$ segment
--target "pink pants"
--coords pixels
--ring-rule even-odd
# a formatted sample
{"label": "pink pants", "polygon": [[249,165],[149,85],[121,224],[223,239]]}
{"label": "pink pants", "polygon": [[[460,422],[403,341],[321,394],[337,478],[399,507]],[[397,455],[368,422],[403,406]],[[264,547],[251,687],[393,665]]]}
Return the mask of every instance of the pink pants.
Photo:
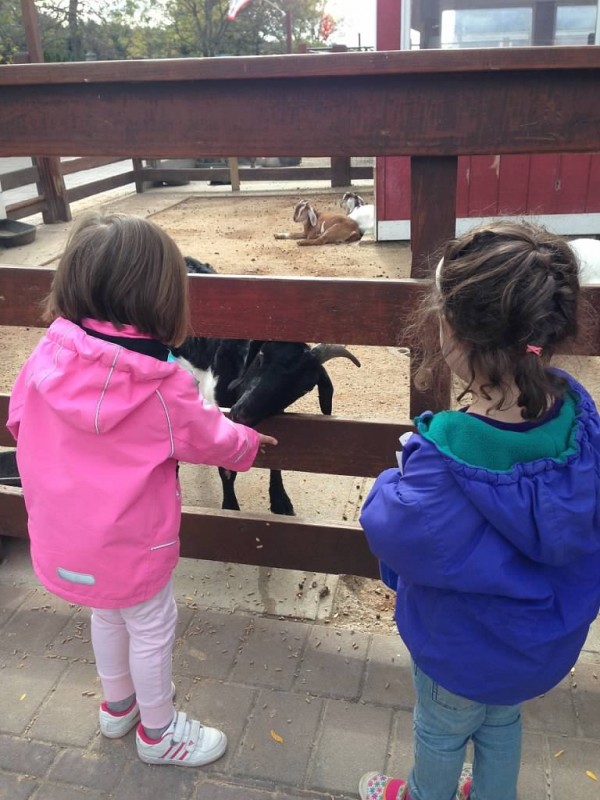
{"label": "pink pants", "polygon": [[171,580],[164,589],[148,600],[134,606],[121,609],[92,609],[91,634],[97,669],[107,702],[123,700],[135,692],[140,710],[142,724],[146,728],[160,728],[171,723],[174,715],[172,696],[172,655],[177,619],[177,609]]}

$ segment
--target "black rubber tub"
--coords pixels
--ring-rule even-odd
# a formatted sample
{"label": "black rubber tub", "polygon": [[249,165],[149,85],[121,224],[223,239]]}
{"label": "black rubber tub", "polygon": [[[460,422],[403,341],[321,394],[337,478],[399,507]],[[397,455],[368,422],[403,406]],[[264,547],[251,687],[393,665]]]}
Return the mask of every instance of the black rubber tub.
{"label": "black rubber tub", "polygon": [[0,246],[9,247],[14,247],[28,244],[34,241],[36,236],[36,226],[18,221],[7,219],[0,219]]}

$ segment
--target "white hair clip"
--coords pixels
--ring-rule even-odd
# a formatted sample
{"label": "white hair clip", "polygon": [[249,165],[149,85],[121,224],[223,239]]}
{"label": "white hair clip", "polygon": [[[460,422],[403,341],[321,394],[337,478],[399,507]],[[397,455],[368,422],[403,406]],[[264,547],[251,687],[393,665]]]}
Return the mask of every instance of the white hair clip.
{"label": "white hair clip", "polygon": [[435,280],[436,288],[441,291],[441,273],[444,261],[442,257],[438,263],[435,273]]}

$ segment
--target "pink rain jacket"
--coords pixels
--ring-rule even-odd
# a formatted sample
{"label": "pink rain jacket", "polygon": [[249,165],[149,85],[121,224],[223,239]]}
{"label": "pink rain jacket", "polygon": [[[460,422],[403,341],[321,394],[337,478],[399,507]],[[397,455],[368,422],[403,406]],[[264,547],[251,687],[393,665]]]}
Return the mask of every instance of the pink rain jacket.
{"label": "pink rain jacket", "polygon": [[[176,472],[177,460],[218,466],[237,471],[249,470],[256,456],[260,439],[254,430],[228,420],[217,407],[205,405],[191,376],[175,363],[162,361],[88,335],[78,326],[60,317],[52,324],[20,372],[10,399],[8,427],[17,441],[17,458],[29,520],[32,560],[36,574],[47,589],[70,602],[101,608],[127,607],[149,599],[166,585],[178,560],[181,498]],[[109,335],[143,338],[132,326],[118,331],[110,324],[84,319],[84,326]]]}

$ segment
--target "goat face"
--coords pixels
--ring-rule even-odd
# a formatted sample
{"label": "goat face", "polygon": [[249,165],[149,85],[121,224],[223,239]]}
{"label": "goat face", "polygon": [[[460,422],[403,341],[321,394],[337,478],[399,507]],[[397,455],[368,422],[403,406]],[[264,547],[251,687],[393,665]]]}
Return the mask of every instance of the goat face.
{"label": "goat face", "polygon": [[333,387],[327,374],[319,359],[305,343],[252,342],[249,354],[249,360],[241,376],[230,383],[228,388],[237,392],[238,398],[232,407],[230,416],[234,420],[253,427],[265,418],[282,412],[298,399],[318,386],[320,407],[323,413],[331,414]]}
{"label": "goat face", "polygon": [[341,207],[349,214],[357,208],[366,204],[363,199],[360,195],[350,192],[346,192],[340,202]]}
{"label": "goat face", "polygon": [[320,344],[312,348],[303,343],[267,342],[251,341],[244,369],[239,377],[229,384],[228,389],[237,393],[237,401],[232,405],[230,417],[234,420],[252,426],[268,417],[282,412],[297,400],[317,387],[322,414],[330,415],[332,410],[333,384],[323,365],[326,361],[336,357],[346,357],[359,367],[359,360],[343,346]]}
{"label": "goat face", "polygon": [[293,220],[299,223],[304,224],[308,221],[311,226],[315,227],[317,223],[317,214],[310,204],[306,201],[301,201],[294,207]]}

